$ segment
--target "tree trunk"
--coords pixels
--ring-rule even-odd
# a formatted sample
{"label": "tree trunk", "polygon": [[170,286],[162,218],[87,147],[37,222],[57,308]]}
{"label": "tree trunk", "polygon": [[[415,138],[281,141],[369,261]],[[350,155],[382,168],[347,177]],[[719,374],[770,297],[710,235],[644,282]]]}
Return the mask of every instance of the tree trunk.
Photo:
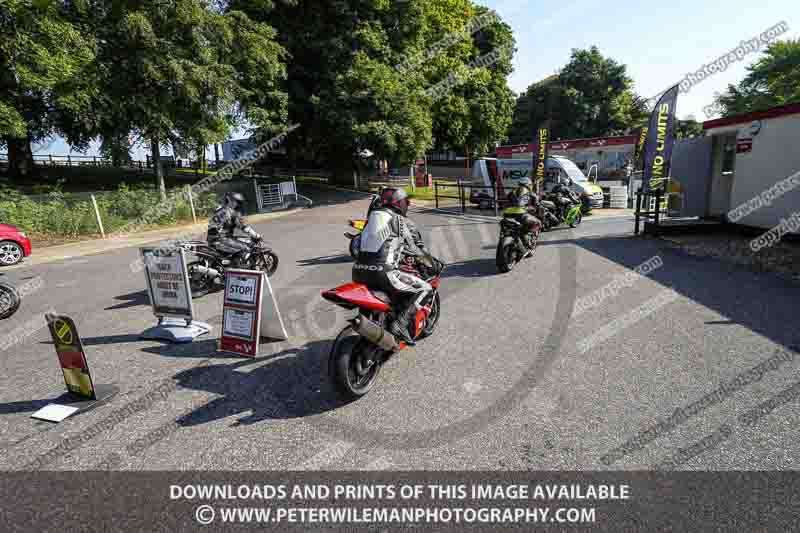
{"label": "tree trunk", "polygon": [[330,157],[328,163],[332,171],[332,175],[331,182],[342,187],[351,188],[353,187],[355,172],[354,162],[351,157],[346,156]]}
{"label": "tree trunk", "polygon": [[113,136],[112,147],[112,165],[114,168],[118,168],[121,166],[120,149],[120,135],[115,132]]}
{"label": "tree trunk", "polygon": [[220,161],[219,152],[219,145],[218,143],[214,143],[214,146],[215,162],[218,168],[219,166],[219,159]]}
{"label": "tree trunk", "polygon": [[201,144],[199,150],[199,162],[202,172],[205,173],[207,165],[206,164],[206,150],[207,146],[205,144]]}
{"label": "tree trunk", "polygon": [[5,141],[7,145],[9,168],[9,175],[13,178],[23,178],[32,176],[34,165],[30,138],[6,138]]}
{"label": "tree trunk", "polygon": [[165,184],[160,155],[160,149],[159,138],[157,135],[153,135],[151,139],[151,150],[157,186],[159,190],[162,201],[166,201],[167,197]]}

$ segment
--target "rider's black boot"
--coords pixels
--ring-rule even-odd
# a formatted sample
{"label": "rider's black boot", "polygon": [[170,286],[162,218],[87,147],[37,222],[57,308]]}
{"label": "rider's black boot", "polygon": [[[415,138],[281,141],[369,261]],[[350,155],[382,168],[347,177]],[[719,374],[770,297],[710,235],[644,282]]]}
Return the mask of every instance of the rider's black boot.
{"label": "rider's black boot", "polygon": [[415,318],[417,309],[412,301],[407,307],[400,312],[388,328],[389,332],[404,341],[407,345],[412,346],[416,344],[410,333],[410,326]]}

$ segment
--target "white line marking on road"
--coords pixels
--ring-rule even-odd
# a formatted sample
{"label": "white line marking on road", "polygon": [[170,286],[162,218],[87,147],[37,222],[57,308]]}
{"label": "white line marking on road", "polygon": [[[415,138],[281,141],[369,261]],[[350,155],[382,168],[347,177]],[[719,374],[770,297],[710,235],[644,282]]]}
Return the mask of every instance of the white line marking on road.
{"label": "white line marking on road", "polygon": [[322,468],[329,464],[341,459],[350,449],[354,447],[354,443],[341,441],[337,441],[328,444],[324,449],[313,456],[299,467],[300,470],[317,470]]}
{"label": "white line marking on road", "polygon": [[489,229],[489,224],[478,224],[479,231],[481,238],[481,248],[488,245],[493,243],[496,237]]}
{"label": "white line marking on road", "polygon": [[463,384],[463,387],[468,393],[473,394],[479,391],[483,388],[481,384],[477,382],[473,381],[468,381]]}
{"label": "white line marking on road", "polygon": [[595,221],[599,221],[613,219],[626,219],[635,220],[635,216],[632,214],[627,215],[598,215],[595,217],[582,219],[582,223]]}
{"label": "white line marking on road", "polygon": [[385,470],[389,469],[392,465],[386,458],[382,456],[373,461],[366,466],[366,470]]}
{"label": "white line marking on road", "polygon": [[430,241],[430,246],[436,256],[446,263],[451,263],[455,262],[455,258],[452,253],[449,241],[445,235],[445,231],[443,227],[436,227],[431,230]]}
{"label": "white line marking on road", "polygon": [[455,246],[457,255],[456,260],[458,261],[462,261],[469,257],[469,252],[467,243],[463,234],[463,228],[457,225],[455,220],[449,220],[448,224],[452,226],[452,230],[450,233],[451,239]]}

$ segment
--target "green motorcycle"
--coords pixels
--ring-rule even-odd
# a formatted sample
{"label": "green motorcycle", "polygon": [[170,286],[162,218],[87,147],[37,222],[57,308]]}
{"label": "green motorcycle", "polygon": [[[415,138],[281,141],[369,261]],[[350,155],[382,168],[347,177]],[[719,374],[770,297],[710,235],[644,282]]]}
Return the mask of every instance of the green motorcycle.
{"label": "green motorcycle", "polygon": [[545,198],[539,202],[539,217],[543,224],[543,228],[545,231],[558,226],[563,223],[573,228],[577,227],[582,222],[583,212],[582,203],[575,193],[562,185],[557,185]]}

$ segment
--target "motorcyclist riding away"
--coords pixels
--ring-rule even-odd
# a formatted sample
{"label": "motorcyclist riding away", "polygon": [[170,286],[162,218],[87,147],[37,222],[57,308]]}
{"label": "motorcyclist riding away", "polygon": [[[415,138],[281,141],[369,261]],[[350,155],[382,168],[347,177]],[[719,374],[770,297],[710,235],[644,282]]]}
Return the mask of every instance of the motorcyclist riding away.
{"label": "motorcyclist riding away", "polygon": [[562,183],[558,183],[552,190],[550,196],[555,204],[558,206],[560,213],[564,214],[571,204],[576,203],[581,203],[577,195]]}
{"label": "motorcyclist riding away", "polygon": [[247,224],[243,216],[244,197],[239,193],[229,192],[225,195],[223,205],[217,208],[209,221],[208,227],[207,240],[210,246],[240,264],[244,263],[247,259],[246,255],[249,250],[248,246],[235,238],[235,230],[239,229],[255,240],[259,240],[263,238]]}
{"label": "motorcyclist riding away", "polygon": [[413,347],[415,343],[409,329],[422,303],[432,290],[431,285],[419,276],[401,269],[401,265],[406,258],[413,257],[422,258],[430,255],[426,249],[419,232],[411,220],[406,217],[410,201],[406,192],[401,189],[387,188],[380,194],[380,203],[376,208],[371,210],[366,228],[361,236],[360,250],[352,271],[353,282],[366,284],[369,289],[387,292],[395,304],[396,319],[388,326],[390,332]]}
{"label": "motorcyclist riding away", "polygon": [[[381,200],[381,196],[384,189],[382,186],[379,192],[372,200],[366,214],[367,219],[362,221],[351,221],[351,226],[361,230],[362,233],[354,237],[351,244],[351,254],[353,249],[357,254],[357,252],[360,246],[362,235],[368,221],[370,215],[375,209],[380,208],[382,204]],[[354,225],[359,222],[363,223],[363,226]]]}
{"label": "motorcyclist riding away", "polygon": [[542,225],[540,220],[534,214],[538,206],[538,196],[532,191],[532,182],[530,178],[525,177],[519,180],[517,188],[508,195],[511,202],[511,206],[503,211],[503,215],[514,218],[520,222],[528,233],[536,236],[539,232]]}

